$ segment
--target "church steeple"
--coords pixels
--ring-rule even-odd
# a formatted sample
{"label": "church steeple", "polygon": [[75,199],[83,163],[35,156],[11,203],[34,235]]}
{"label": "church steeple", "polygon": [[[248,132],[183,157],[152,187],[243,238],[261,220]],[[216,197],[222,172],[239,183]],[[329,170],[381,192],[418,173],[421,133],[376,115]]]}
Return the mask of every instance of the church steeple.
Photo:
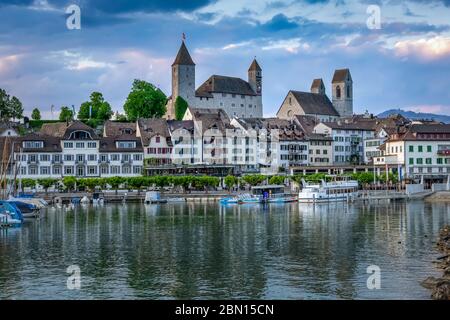
{"label": "church steeple", "polygon": [[194,61],[192,59],[186,46],[184,41],[183,40],[177,55],[172,65],[172,66],[177,65],[195,65]]}
{"label": "church steeple", "polygon": [[257,61],[256,58],[255,58],[250,66],[248,70],[248,82],[252,88],[254,92],[258,95],[262,95],[262,70]]}

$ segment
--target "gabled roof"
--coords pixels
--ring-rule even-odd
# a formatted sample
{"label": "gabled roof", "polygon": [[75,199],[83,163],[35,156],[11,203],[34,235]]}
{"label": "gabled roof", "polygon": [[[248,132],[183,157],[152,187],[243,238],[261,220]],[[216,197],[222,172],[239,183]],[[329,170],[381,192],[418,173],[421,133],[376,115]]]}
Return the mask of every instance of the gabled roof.
{"label": "gabled roof", "polygon": [[78,131],[85,131],[89,133],[92,139],[99,139],[99,136],[96,134],[94,129],[80,121],[76,120],[69,123],[63,122],[51,123],[47,123],[43,124],[39,132],[41,134],[47,136],[57,137],[63,139],[68,139],[73,132]]}
{"label": "gabled roof", "polygon": [[21,137],[17,140],[21,144],[25,141],[43,141],[43,148],[24,148],[22,145],[22,151],[25,152],[62,152],[61,143],[61,139],[60,137],[45,135],[41,133],[31,133]]}
{"label": "gabled roof", "polygon": [[250,66],[248,71],[262,71],[262,70],[258,63],[256,59],[255,58]]}
{"label": "gabled roof", "polygon": [[146,147],[150,142],[151,138],[154,136],[159,135],[166,138],[170,138],[170,135],[166,119],[139,119],[138,124],[141,136],[142,144]]}
{"label": "gabled roof", "polygon": [[189,109],[195,123],[200,124],[201,122],[202,134],[207,130],[212,128],[216,128],[220,130],[225,134],[225,129],[235,129],[230,123],[230,119],[224,110],[219,108],[217,109],[212,109],[194,108],[190,107]]}
{"label": "gabled roof", "polygon": [[194,61],[193,61],[185,44],[183,40],[177,55],[172,65],[172,66],[177,65],[195,65]]}
{"label": "gabled roof", "polygon": [[376,127],[376,121],[353,121],[355,122],[349,121],[337,121],[335,122],[321,122],[328,127],[333,129],[348,130],[373,131],[375,131]]}
{"label": "gabled roof", "polygon": [[223,93],[243,95],[250,95],[255,96],[256,94],[248,82],[239,78],[224,76],[217,75],[213,75],[200,86],[196,91],[196,96],[203,97],[212,97],[212,93]]}
{"label": "gabled roof", "polygon": [[413,124],[399,127],[396,133],[390,135],[389,139],[390,141],[407,140],[416,140],[420,141],[422,140],[426,141],[430,140],[435,140],[439,141],[441,140],[446,141],[450,141],[450,124]]}
{"label": "gabled roof", "polygon": [[127,131],[132,132],[130,134],[135,136],[136,134],[136,123],[134,122],[121,122],[111,121],[109,120],[105,122],[104,127],[104,133],[106,137],[117,137],[125,135]]}
{"label": "gabled roof", "polygon": [[329,99],[326,95],[319,94],[307,92],[294,91],[290,91],[299,104],[307,115],[323,115],[339,117],[339,113],[338,113]]}
{"label": "gabled roof", "polygon": [[351,80],[350,72],[348,68],[345,69],[341,69],[335,70],[334,77],[333,75],[332,83],[341,82],[347,81],[346,80],[348,75],[349,75]]}

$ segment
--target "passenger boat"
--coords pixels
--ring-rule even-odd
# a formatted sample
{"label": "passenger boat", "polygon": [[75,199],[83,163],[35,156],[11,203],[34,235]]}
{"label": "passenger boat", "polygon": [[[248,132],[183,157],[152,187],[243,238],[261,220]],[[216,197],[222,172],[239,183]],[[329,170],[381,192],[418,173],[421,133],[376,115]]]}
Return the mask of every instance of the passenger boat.
{"label": "passenger boat", "polygon": [[285,185],[264,185],[262,186],[258,186],[252,187],[252,194],[243,194],[232,197],[224,198],[220,200],[220,204],[248,204],[271,203],[282,203],[293,202],[297,201],[297,197],[284,193]]}
{"label": "passenger boat", "polygon": [[332,202],[345,201],[350,200],[357,196],[359,185],[357,181],[352,180],[348,180],[327,182],[323,180],[319,182],[313,183],[306,183],[303,179],[302,181],[303,188],[299,194],[298,201],[301,203],[313,203]]}

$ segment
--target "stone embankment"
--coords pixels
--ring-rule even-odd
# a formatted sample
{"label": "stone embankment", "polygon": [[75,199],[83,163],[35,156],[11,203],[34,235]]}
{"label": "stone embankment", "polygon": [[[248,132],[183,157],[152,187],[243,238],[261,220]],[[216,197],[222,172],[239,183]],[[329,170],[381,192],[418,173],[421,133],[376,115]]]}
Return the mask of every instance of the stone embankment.
{"label": "stone embankment", "polygon": [[438,268],[443,270],[443,276],[439,278],[430,277],[423,281],[422,285],[432,291],[431,295],[432,299],[439,300],[450,300],[450,224],[441,230],[437,244],[436,244],[438,249],[442,254],[439,258],[438,256],[436,263]]}
{"label": "stone embankment", "polygon": [[440,192],[435,192],[435,193],[425,198],[425,201],[428,202],[450,202],[450,192],[448,191],[438,191]]}

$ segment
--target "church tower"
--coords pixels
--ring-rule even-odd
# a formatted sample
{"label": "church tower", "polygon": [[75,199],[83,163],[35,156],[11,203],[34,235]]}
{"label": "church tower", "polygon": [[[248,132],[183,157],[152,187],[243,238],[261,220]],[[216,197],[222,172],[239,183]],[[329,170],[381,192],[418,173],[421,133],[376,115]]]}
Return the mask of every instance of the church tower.
{"label": "church tower", "polygon": [[311,93],[319,94],[324,95],[326,94],[325,90],[325,86],[322,79],[321,78],[319,79],[314,79],[311,86]]}
{"label": "church tower", "polygon": [[188,104],[190,106],[195,104],[195,64],[191,57],[183,39],[181,46],[175,59],[172,65],[172,94],[171,103],[168,107],[168,119],[175,119],[175,103],[178,96],[182,97]]}
{"label": "church tower", "polygon": [[353,83],[349,69],[341,69],[335,71],[332,82],[332,101],[333,105],[341,117],[349,117],[353,115]]}
{"label": "church tower", "polygon": [[248,70],[248,82],[252,88],[255,93],[259,96],[263,95],[262,94],[262,70],[255,58],[254,59]]}

